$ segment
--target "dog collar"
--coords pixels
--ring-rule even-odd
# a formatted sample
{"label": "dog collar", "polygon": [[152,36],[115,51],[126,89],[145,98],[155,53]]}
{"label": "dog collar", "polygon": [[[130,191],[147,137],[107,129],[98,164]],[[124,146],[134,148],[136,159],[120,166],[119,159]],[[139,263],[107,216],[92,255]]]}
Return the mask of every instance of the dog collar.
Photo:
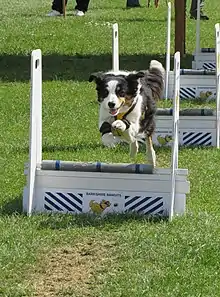
{"label": "dog collar", "polygon": [[133,104],[126,112],[117,114],[115,117],[115,120],[121,120],[125,119],[127,115],[131,113],[134,109],[137,103],[137,99]]}

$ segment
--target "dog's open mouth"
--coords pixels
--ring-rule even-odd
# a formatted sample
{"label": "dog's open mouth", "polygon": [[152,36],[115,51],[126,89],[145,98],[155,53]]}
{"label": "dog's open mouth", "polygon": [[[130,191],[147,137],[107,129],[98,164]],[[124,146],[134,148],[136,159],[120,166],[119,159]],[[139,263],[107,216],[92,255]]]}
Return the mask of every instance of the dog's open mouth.
{"label": "dog's open mouth", "polygon": [[116,116],[119,112],[120,109],[124,103],[124,100],[120,100],[122,101],[120,106],[117,108],[111,108],[110,107],[109,112],[112,116]]}
{"label": "dog's open mouth", "polygon": [[119,110],[119,108],[115,109],[117,108],[111,108],[109,111],[109,112],[112,116],[116,116],[118,114]]}

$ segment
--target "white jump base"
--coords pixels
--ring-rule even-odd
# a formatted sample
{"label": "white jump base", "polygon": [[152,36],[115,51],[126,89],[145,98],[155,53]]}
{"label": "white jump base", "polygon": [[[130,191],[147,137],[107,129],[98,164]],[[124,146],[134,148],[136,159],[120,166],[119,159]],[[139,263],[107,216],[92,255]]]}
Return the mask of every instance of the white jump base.
{"label": "white jump base", "polygon": [[[184,214],[186,206],[186,196],[189,192],[190,186],[187,180],[188,169],[178,169],[178,137],[179,103],[179,89],[180,54],[176,52],[174,61],[175,69],[175,93],[173,123],[173,137],[171,167],[166,169],[160,168],[154,169],[148,165],[139,164],[111,164],[110,166],[101,164],[91,164],[63,162],[63,167],[60,161],[42,161],[42,58],[40,49],[32,52],[31,61],[31,101],[30,138],[29,161],[26,167],[25,172],[27,178],[27,182],[23,192],[23,211],[30,215],[33,213],[67,213],[76,214],[87,213],[91,214],[104,215],[108,213],[134,213],[146,215],[168,216],[171,221],[173,215],[179,215]],[[110,170],[112,172],[85,172],[89,170],[102,171],[102,168],[106,171]],[[122,173],[129,168],[129,172],[133,172],[135,167],[135,173]],[[81,166],[82,171],[79,171]]]}
{"label": "white jump base", "polygon": [[[39,166],[35,173],[35,185],[32,208],[32,212],[49,212],[78,214],[82,213],[101,214],[135,212],[139,214],[152,215],[168,216],[170,211],[171,191],[171,169],[156,169],[153,174],[142,174],[100,173],[92,172],[94,173],[48,170],[42,170]],[[189,183],[187,180],[188,171],[183,169],[177,171],[176,184],[176,190],[174,208],[174,213],[179,215],[185,213],[186,201],[186,194],[189,193]],[[28,186],[24,190],[23,209],[26,213],[28,209]],[[106,208],[100,208],[102,201]],[[96,205],[93,209],[91,203]]]}
{"label": "white jump base", "polygon": [[[180,99],[195,99],[212,100],[216,100],[216,79],[215,72],[212,73],[214,74],[207,74],[212,72],[207,72],[200,71],[201,74],[190,74],[190,69],[189,71],[188,69],[187,74],[181,74],[180,79]],[[174,88],[174,75],[173,71],[169,71],[168,93],[168,98],[173,98]]]}
{"label": "white jump base", "polygon": [[211,70],[215,70],[216,68],[216,60],[215,53],[213,52],[201,52],[197,53],[194,53],[194,58],[192,62],[192,69],[200,69]]}
{"label": "white jump base", "polygon": [[[212,116],[180,116],[179,129],[179,145],[184,146],[217,146],[217,136],[218,138],[217,129],[217,123],[216,116],[214,115]],[[172,116],[156,116],[156,131],[153,140],[154,144],[160,146],[170,146],[172,143]]]}

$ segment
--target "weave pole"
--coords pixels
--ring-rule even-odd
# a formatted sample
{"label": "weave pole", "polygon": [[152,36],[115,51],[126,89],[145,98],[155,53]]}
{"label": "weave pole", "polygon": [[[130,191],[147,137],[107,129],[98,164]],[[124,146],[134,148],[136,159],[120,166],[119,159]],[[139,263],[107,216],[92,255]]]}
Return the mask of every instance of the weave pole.
{"label": "weave pole", "polygon": [[115,23],[112,28],[112,68],[115,72],[119,71],[119,48],[118,31],[118,25],[119,24]]}
{"label": "weave pole", "polygon": [[167,18],[167,36],[166,53],[166,70],[165,87],[165,98],[167,101],[168,97],[168,92],[169,80],[170,62],[170,55],[171,37],[171,2],[168,3]]}
{"label": "weave pole", "polygon": [[171,177],[171,183],[172,187],[171,192],[171,201],[169,215],[169,219],[171,222],[174,214],[174,204],[176,192],[176,182],[178,166],[178,160],[179,138],[179,103],[180,97],[179,99],[180,93],[180,52],[176,52],[174,56],[174,73],[175,85],[174,89],[173,108],[173,135],[172,139],[173,139],[171,163],[171,168],[172,172]]}
{"label": "weave pole", "polygon": [[197,0],[197,13],[196,28],[196,53],[195,60],[197,66],[198,63],[198,59],[200,51],[200,0]]}
{"label": "weave pole", "polygon": [[42,162],[42,67],[41,50],[39,49],[32,52],[31,59],[31,82],[30,107],[31,105],[30,112],[30,130],[29,141],[30,145],[29,150],[30,162],[28,170],[28,198],[29,196],[27,213],[30,216],[32,212],[33,199],[34,195],[35,177],[36,176],[35,171],[37,164]]}
{"label": "weave pole", "polygon": [[217,94],[216,99],[216,145],[218,149],[220,145],[219,137],[220,139],[220,27],[219,23],[215,25],[216,41],[216,96]]}

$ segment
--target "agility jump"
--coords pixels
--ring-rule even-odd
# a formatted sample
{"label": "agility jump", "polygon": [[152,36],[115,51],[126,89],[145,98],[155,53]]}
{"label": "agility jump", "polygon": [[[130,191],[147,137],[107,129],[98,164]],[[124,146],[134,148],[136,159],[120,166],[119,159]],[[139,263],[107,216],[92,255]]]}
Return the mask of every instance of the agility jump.
{"label": "agility jump", "polygon": [[200,48],[200,0],[198,0],[197,7],[197,11],[196,30],[196,49],[194,55],[193,54],[194,59],[192,62],[192,69],[198,69],[215,70],[216,68],[216,63],[215,48]]}
{"label": "agility jump", "polygon": [[[179,134],[180,145],[192,145],[215,146],[219,148],[220,115],[220,86],[219,82],[220,72],[220,28],[219,24],[215,24],[216,46],[216,63],[217,67],[216,71],[210,70],[198,70],[184,69],[180,70],[181,77],[180,80],[180,99],[193,98],[193,97],[208,100],[212,98],[216,100],[216,110],[208,109],[192,109],[180,111],[180,117]],[[172,133],[172,124],[170,116],[172,114],[172,110],[158,110],[157,123],[157,131],[154,138],[154,143],[161,145],[169,145],[172,139],[171,135]],[[173,97],[174,87],[175,81],[173,72],[168,69],[169,73],[168,78],[167,91],[169,99]]]}
{"label": "agility jump", "polygon": [[174,105],[173,126],[173,140],[171,168],[159,168],[153,169],[150,165],[144,164],[119,164],[87,163],[71,162],[56,160],[42,160],[42,61],[41,50],[33,50],[31,57],[31,66],[30,127],[29,160],[25,170],[27,181],[23,194],[23,210],[30,215],[34,212],[47,212],[51,213],[55,212],[76,214],[83,213],[98,213],[100,214],[134,212],[142,214],[168,216],[171,220],[174,214],[182,214],[185,212],[186,198],[186,194],[189,193],[189,182],[187,181],[188,169],[178,169],[178,133],[179,111],[179,94],[178,90],[180,67],[180,57],[179,53],[175,53],[175,75],[176,81]]}
{"label": "agility jump", "polygon": [[[181,69],[180,88],[180,99],[194,99],[211,100],[215,100],[217,96],[217,92],[216,70],[209,70],[201,69],[203,70],[187,69]],[[174,86],[174,76],[173,71],[170,71],[170,58],[171,36],[171,4],[169,1],[168,5],[167,16],[167,31],[166,54],[166,71],[165,84],[164,99],[173,98]],[[119,48],[119,38],[118,25],[117,23],[113,25],[112,40],[112,67],[113,71],[117,71],[120,69]]]}
{"label": "agility jump", "polygon": [[[192,99],[194,98],[206,100],[215,100],[217,96],[217,88],[216,73],[215,69],[208,67],[200,69],[181,69],[180,88],[180,99]],[[173,88],[174,84],[173,79],[173,73],[170,69],[170,64],[169,66],[170,58],[170,51],[171,43],[170,39],[171,33],[170,25],[171,19],[171,10],[170,5],[168,5],[167,20],[167,26],[166,63],[166,70],[165,93],[165,99],[172,98]],[[196,48],[197,53],[200,49],[199,47],[200,37],[200,5],[198,5],[197,16],[198,17],[197,22]],[[219,42],[217,34],[218,28],[219,27],[215,27],[216,45],[216,55],[214,54],[215,65],[216,63],[216,57],[219,53]]]}
{"label": "agility jump", "polygon": [[[220,119],[219,115],[220,109],[219,79],[220,71],[220,31],[219,24],[216,24],[215,28],[216,38],[216,58],[218,66],[217,71],[209,70],[203,70],[181,69],[180,72],[180,90],[179,88],[180,99],[184,99],[199,98],[205,100],[216,99],[216,110],[208,109],[189,109],[180,111],[179,138],[179,144],[187,146],[214,146],[219,147],[219,141]],[[158,109],[156,125],[156,132],[153,137],[154,144],[161,146],[168,146],[172,144],[172,109]],[[165,91],[164,95],[166,99],[169,98],[174,98],[175,88],[175,76],[174,71],[170,71],[170,33],[171,11],[171,5],[169,1],[168,6],[168,19],[167,42],[166,68]],[[112,68],[115,72],[119,70],[119,43],[118,24],[113,24],[112,63]],[[142,138],[140,135],[140,140],[142,143]]]}

